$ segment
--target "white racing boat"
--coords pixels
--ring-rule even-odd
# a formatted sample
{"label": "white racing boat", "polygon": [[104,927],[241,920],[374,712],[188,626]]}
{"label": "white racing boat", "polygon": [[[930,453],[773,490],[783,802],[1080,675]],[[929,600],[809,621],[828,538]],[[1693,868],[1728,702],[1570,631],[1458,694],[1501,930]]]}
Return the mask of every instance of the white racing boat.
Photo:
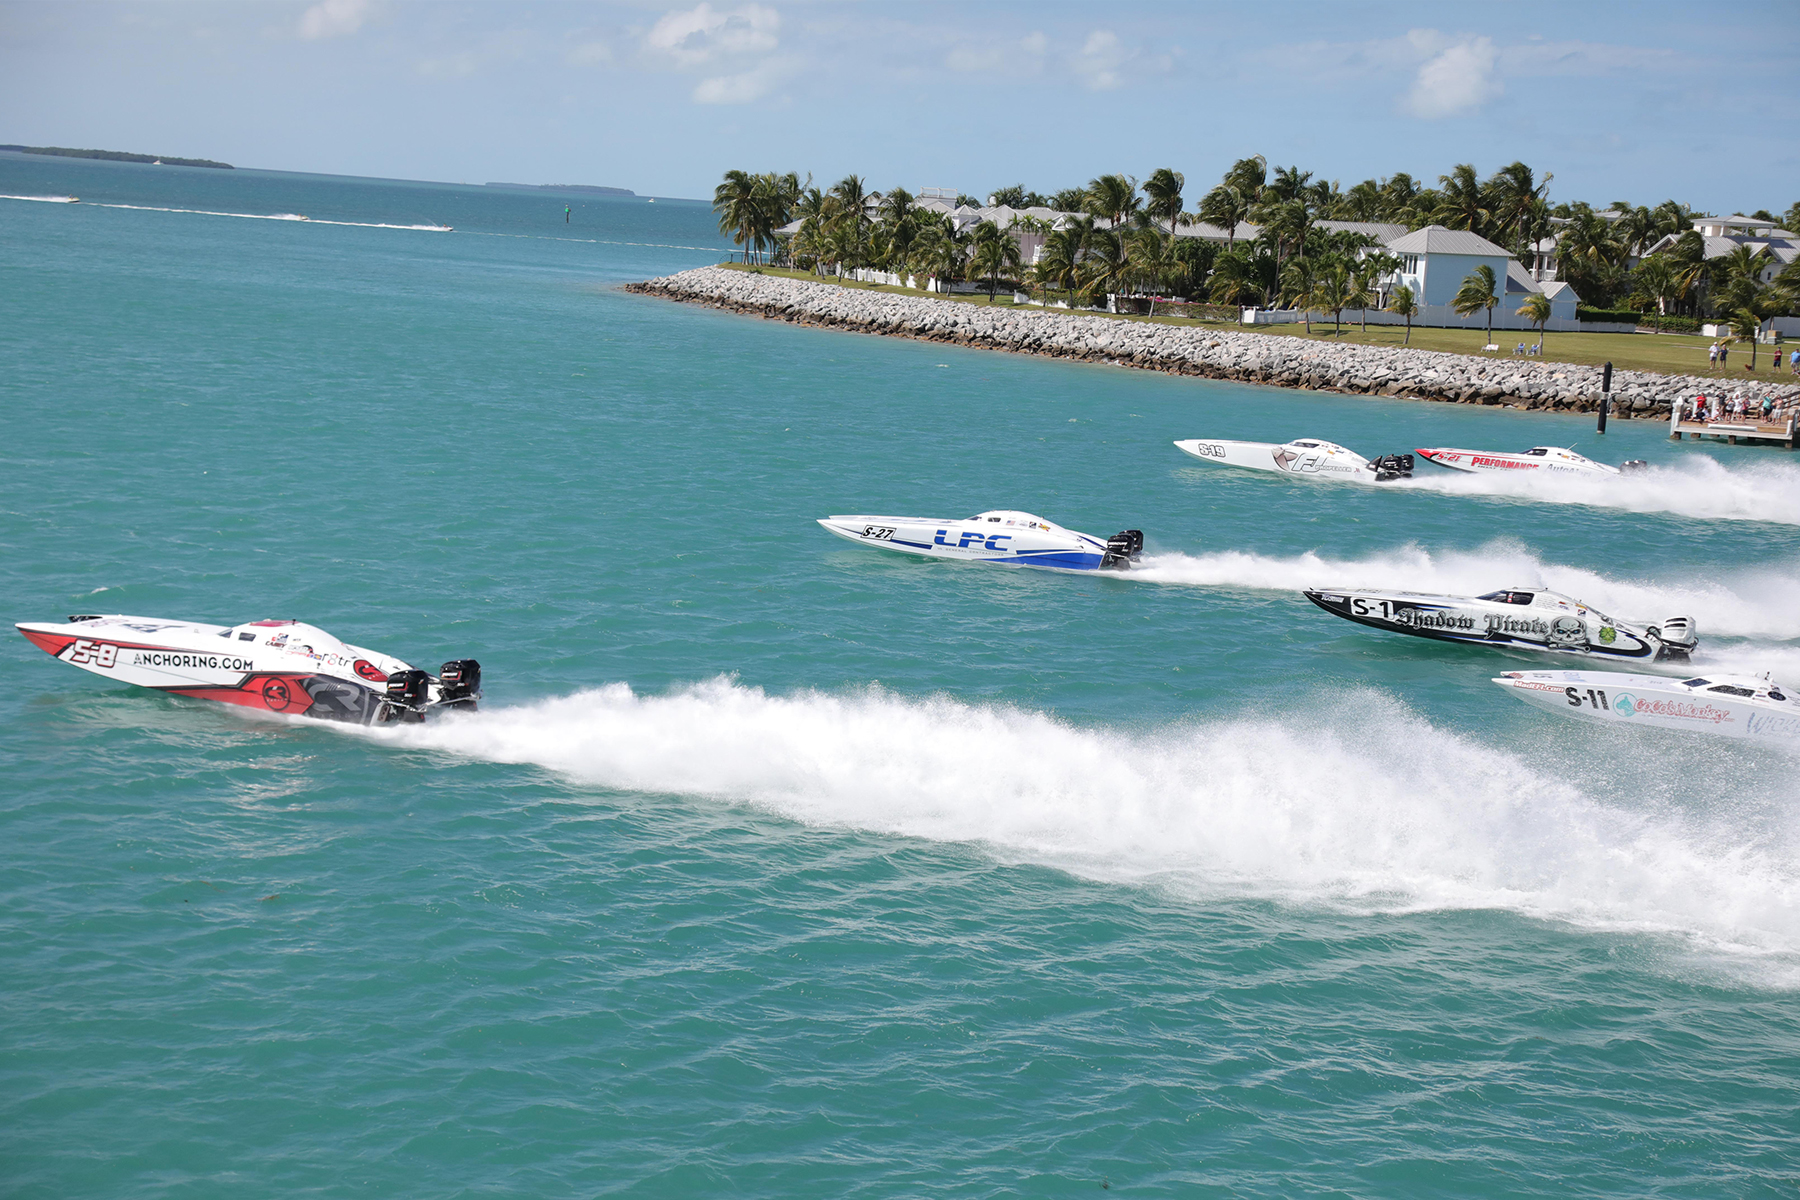
{"label": "white racing boat", "polygon": [[480,664],[472,659],[446,662],[435,677],[393,657],[346,643],[314,626],[291,620],[266,620],[231,626],[124,615],[75,615],[63,623],[17,623],[25,638],[61,661],[123,683],[275,713],[363,724],[418,721],[443,709],[474,710],[480,695]]}
{"label": "white racing boat", "polygon": [[1308,589],[1303,595],[1325,611],[1357,623],[1380,629],[1433,639],[1528,650],[1584,654],[1619,659],[1686,661],[1697,642],[1695,624],[1690,617],[1675,616],[1643,629],[1615,620],[1575,599],[1539,588],[1502,590],[1475,597],[1360,590]]}
{"label": "white racing boat", "polygon": [[1208,463],[1300,476],[1344,480],[1362,483],[1382,483],[1409,477],[1414,467],[1412,454],[1385,455],[1371,460],[1340,445],[1317,439],[1303,438],[1281,444],[1215,439],[1178,440],[1173,443],[1182,452]]}
{"label": "white racing boat", "polygon": [[1646,467],[1644,460],[1631,460],[1615,466],[1590,459],[1566,448],[1538,445],[1520,453],[1479,451],[1456,448],[1418,448],[1416,453],[1429,461],[1452,470],[1466,473],[1527,474],[1531,473],[1596,477],[1614,475]]}
{"label": "white racing boat", "polygon": [[1548,671],[1508,673],[1491,681],[1524,702],[1567,715],[1578,715],[1615,724],[1711,733],[1731,737],[1800,743],[1800,695],[1765,676],[1712,675],[1687,679],[1608,672]]}
{"label": "white racing boat", "polygon": [[1105,540],[1054,524],[1033,514],[1014,510],[992,510],[961,521],[892,516],[836,515],[817,520],[830,533],[858,544],[921,556],[1065,570],[1124,570],[1133,565],[1143,550],[1143,534],[1136,530],[1125,530]]}

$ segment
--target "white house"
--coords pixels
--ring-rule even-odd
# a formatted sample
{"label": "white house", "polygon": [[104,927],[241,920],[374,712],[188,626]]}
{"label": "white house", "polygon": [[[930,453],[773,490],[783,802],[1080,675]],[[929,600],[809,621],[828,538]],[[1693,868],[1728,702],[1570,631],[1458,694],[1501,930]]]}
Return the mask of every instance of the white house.
{"label": "white house", "polygon": [[[1707,217],[1695,219],[1691,226],[1701,236],[1706,260],[1717,259],[1746,244],[1754,250],[1767,249],[1769,260],[1761,276],[1761,282],[1768,283],[1786,266],[1800,257],[1800,237],[1768,220],[1735,215],[1730,217]],[[1655,244],[1647,253],[1663,252],[1673,248],[1681,235],[1668,235]]]}
{"label": "white house", "polygon": [[1481,312],[1465,319],[1450,307],[1466,278],[1485,265],[1494,273],[1499,301],[1493,311],[1494,329],[1523,330],[1534,326],[1518,315],[1518,308],[1530,294],[1543,294],[1551,300],[1552,316],[1547,329],[1573,329],[1578,326],[1577,305],[1580,298],[1566,282],[1540,283],[1503,248],[1472,232],[1451,230],[1437,224],[1388,240],[1386,250],[1402,261],[1396,273],[1382,282],[1385,294],[1401,283],[1411,289],[1420,310],[1413,323],[1434,326],[1486,328],[1488,316]]}

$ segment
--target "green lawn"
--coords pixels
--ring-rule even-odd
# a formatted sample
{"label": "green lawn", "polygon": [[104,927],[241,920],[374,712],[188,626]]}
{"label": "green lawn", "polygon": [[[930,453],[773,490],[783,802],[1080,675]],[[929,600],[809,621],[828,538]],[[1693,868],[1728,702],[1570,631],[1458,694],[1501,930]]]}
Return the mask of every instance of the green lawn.
{"label": "green lawn", "polygon": [[[1751,357],[1747,344],[1732,345],[1729,371],[1708,370],[1707,351],[1712,340],[1698,335],[1631,333],[1548,332],[1544,336],[1542,360],[1587,365],[1613,362],[1616,369],[1769,381],[1794,379],[1785,365],[1778,365],[1787,352],[1767,345],[1757,347],[1755,374],[1744,369]],[[1205,322],[1176,317],[1094,314],[1117,320],[1230,329],[1234,331],[1381,346],[1401,346],[1407,337],[1405,327],[1370,325],[1365,332],[1355,324],[1355,312],[1346,312],[1341,334],[1334,334],[1331,320],[1313,323],[1310,335],[1304,325],[1250,326]],[[1423,349],[1481,356],[1486,339],[1485,326],[1473,320],[1469,329],[1413,327],[1409,345]],[[990,303],[987,295],[943,295],[905,288],[836,280],[803,271],[728,263],[725,267],[854,288],[982,305]],[[1495,341],[1505,349],[1486,357],[1509,358],[1519,340],[1534,345],[1538,335],[1496,330]],[[993,302],[996,307],[1014,308],[1010,291],[1001,291]]]}

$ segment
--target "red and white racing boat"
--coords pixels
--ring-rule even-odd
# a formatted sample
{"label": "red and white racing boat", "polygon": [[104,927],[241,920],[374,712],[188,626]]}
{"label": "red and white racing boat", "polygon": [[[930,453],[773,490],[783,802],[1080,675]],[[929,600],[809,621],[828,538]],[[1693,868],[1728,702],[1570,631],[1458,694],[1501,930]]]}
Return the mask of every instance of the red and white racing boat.
{"label": "red and white racing boat", "polygon": [[474,709],[480,694],[480,665],[473,659],[446,662],[435,677],[396,658],[343,642],[317,627],[292,620],[265,620],[230,626],[124,615],[75,615],[63,623],[17,623],[25,638],[61,661],[123,683],[270,712],[362,724],[423,720],[428,713],[449,708]]}
{"label": "red and white racing boat", "polygon": [[1591,476],[1617,475],[1647,465],[1641,460],[1634,460],[1615,466],[1589,459],[1566,448],[1538,445],[1522,452],[1477,451],[1457,448],[1418,448],[1415,453],[1440,466],[1466,473],[1538,473]]}

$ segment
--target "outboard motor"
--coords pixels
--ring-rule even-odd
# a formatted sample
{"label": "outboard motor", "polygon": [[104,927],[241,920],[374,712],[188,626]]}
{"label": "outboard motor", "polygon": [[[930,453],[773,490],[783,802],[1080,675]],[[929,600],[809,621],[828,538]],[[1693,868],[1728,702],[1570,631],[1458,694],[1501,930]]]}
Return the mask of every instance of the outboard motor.
{"label": "outboard motor", "polygon": [[480,695],[481,667],[476,659],[448,661],[442,665],[438,676],[440,684],[439,705],[443,707],[456,707],[465,711],[475,712]]}
{"label": "outboard motor", "polygon": [[1368,462],[1368,467],[1376,473],[1377,481],[1382,482],[1411,477],[1415,464],[1415,457],[1412,453],[1382,455]]}
{"label": "outboard motor", "polygon": [[391,673],[387,679],[382,708],[377,717],[377,723],[395,722],[408,723],[422,722],[429,695],[430,676],[422,670],[412,669]]}
{"label": "outboard motor", "polygon": [[1665,619],[1660,627],[1651,627],[1647,632],[1661,644],[1654,661],[1686,662],[1697,645],[1697,629],[1693,618],[1684,616],[1674,616]]}
{"label": "outboard motor", "polygon": [[1126,570],[1140,557],[1143,547],[1143,533],[1138,530],[1124,530],[1108,539],[1100,566],[1102,570]]}
{"label": "outboard motor", "polygon": [[1642,470],[1647,468],[1648,464],[1646,460],[1627,460],[1619,464],[1621,473],[1629,473]]}

